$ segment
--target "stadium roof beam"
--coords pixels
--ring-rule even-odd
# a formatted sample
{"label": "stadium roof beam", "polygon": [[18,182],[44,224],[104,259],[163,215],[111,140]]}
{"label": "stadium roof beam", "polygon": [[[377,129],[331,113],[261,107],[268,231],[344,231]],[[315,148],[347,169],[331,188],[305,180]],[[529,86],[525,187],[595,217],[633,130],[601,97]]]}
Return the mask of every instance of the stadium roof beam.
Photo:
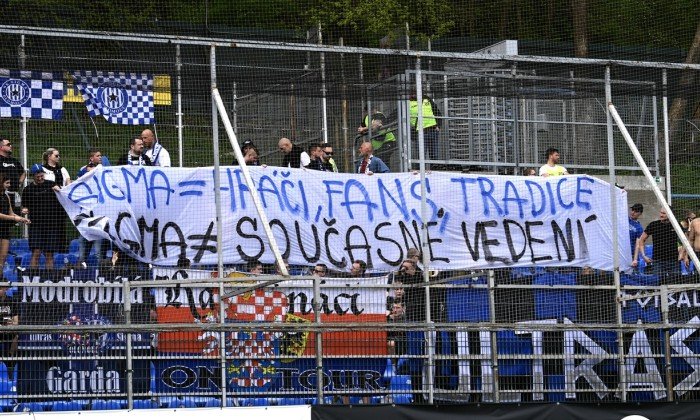
{"label": "stadium roof beam", "polygon": [[194,45],[241,48],[318,52],[333,53],[346,53],[380,55],[399,55],[411,57],[476,60],[485,61],[518,62],[581,65],[618,66],[681,70],[685,69],[700,70],[700,64],[695,64],[622,60],[520,55],[501,55],[482,53],[464,53],[408,50],[404,49],[388,49],[280,42],[260,41],[218,38],[113,32],[104,32],[68,29],[19,26],[11,25],[0,25],[0,33],[33,36],[58,37],[97,40],[141,42],[146,43]]}

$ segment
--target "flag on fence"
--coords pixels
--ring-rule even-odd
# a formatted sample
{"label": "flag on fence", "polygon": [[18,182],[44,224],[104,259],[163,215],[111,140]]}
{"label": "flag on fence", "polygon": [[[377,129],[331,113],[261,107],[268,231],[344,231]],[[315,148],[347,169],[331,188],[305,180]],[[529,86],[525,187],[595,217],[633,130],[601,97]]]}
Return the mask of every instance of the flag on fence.
{"label": "flag on fence", "polygon": [[155,122],[153,85],[154,87],[153,76],[149,74],[102,72],[83,71],[74,73],[75,84],[81,93],[90,116],[102,115],[109,123],[127,125],[145,125]]}
{"label": "flag on fence", "polygon": [[43,72],[0,69],[0,117],[22,117],[38,119],[61,119],[63,111],[63,77],[62,73]]}

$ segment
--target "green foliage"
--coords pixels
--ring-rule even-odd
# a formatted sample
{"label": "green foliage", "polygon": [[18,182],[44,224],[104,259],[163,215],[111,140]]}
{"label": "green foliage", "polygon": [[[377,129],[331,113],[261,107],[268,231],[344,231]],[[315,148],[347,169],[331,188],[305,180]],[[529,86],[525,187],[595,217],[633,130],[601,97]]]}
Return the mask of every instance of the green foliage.
{"label": "green foliage", "polygon": [[[573,42],[571,0],[267,0],[243,0],[233,2],[229,0],[126,0],[118,2],[103,0],[84,1],[72,0],[5,0],[0,6],[4,24],[25,25],[111,31],[158,32],[165,30],[164,22],[178,22],[181,28],[197,28],[196,34],[206,31],[215,34],[241,28],[305,31],[321,23],[326,43],[336,43],[341,36],[347,45],[377,47],[379,39],[398,31],[402,34],[407,22],[411,36],[419,38],[466,37],[493,39],[548,40],[554,42]],[[697,0],[588,0],[588,31],[590,42],[628,46],[688,49],[698,23]]]}

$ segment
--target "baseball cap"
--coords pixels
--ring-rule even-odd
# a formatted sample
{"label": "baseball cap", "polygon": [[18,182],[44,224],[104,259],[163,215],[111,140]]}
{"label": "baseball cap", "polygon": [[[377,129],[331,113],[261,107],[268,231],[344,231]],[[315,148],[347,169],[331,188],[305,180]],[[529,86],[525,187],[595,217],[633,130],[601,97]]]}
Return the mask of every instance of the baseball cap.
{"label": "baseball cap", "polygon": [[43,172],[43,168],[41,164],[36,163],[30,167],[30,172],[32,175],[35,174],[39,172]]}
{"label": "baseball cap", "polygon": [[643,205],[639,203],[637,203],[631,206],[631,210],[641,213],[643,212]]}

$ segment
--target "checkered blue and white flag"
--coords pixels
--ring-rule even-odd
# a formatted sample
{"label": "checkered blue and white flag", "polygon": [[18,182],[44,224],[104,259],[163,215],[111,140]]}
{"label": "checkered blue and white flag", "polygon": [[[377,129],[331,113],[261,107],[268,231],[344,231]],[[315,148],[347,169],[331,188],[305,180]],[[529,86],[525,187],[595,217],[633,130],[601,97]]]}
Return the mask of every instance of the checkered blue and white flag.
{"label": "checkered blue and white flag", "polygon": [[0,69],[0,117],[21,117],[37,119],[61,119],[63,112],[63,74],[59,73]]}
{"label": "checkered blue and white flag", "polygon": [[109,123],[127,125],[147,125],[155,122],[153,85],[154,86],[153,76],[149,74],[102,72],[83,71],[74,73],[75,84],[81,93],[90,116],[102,115]]}

